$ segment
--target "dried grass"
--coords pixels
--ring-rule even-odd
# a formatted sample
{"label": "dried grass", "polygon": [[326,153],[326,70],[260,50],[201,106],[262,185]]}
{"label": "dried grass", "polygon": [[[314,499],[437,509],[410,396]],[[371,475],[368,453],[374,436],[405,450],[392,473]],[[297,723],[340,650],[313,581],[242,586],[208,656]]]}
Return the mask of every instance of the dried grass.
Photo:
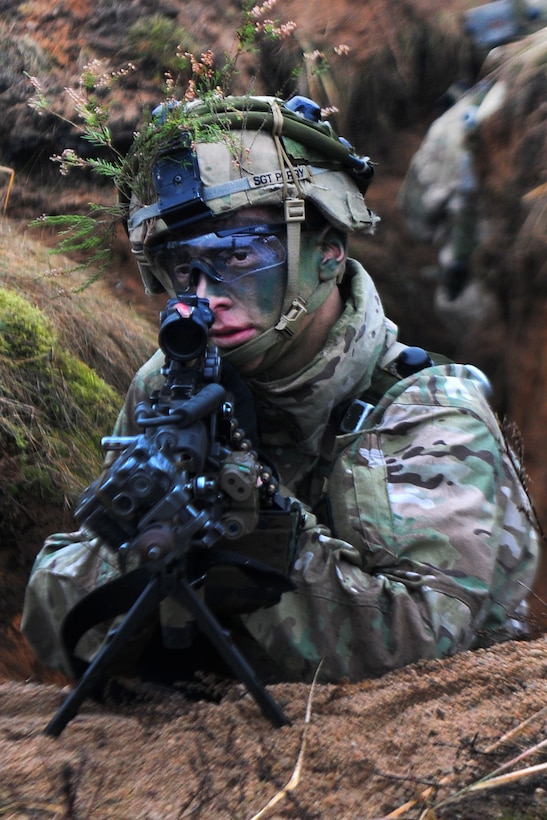
{"label": "dried grass", "polygon": [[14,221],[0,220],[0,287],[8,287],[23,295],[42,310],[50,320],[61,343],[77,357],[94,370],[119,393],[124,394],[135,371],[154,351],[156,344],[156,329],[128,305],[114,297],[111,289],[106,282],[100,280],[81,290],[90,275],[89,271],[74,271],[74,263],[66,257],[55,255],[43,244],[21,225]]}
{"label": "dried grass", "polygon": [[[482,791],[503,787],[547,771],[547,763],[541,763],[512,771],[507,771],[524,760],[538,753],[547,746],[547,740],[543,740],[525,749],[516,756],[507,761],[493,771],[445,798],[424,809],[420,815],[418,820],[437,820],[439,810],[456,804],[467,797]],[[418,797],[407,802],[385,816],[380,820],[395,820],[399,818],[408,816],[409,811],[429,802],[431,797],[439,787],[445,785],[451,780],[451,776],[446,776],[435,787],[431,786],[421,792]],[[544,707],[503,735],[485,749],[483,754],[489,754],[504,744],[512,740],[520,734],[529,729],[545,718],[547,707]]]}
{"label": "dried grass", "polygon": [[133,374],[156,348],[155,333],[150,324],[113,296],[106,283],[100,281],[79,292],[87,273],[70,271],[74,266],[66,259],[51,255],[47,247],[31,237],[25,229],[16,223],[2,220],[0,224],[0,292],[4,313],[0,326],[0,459],[2,463],[0,508],[4,546],[20,532],[33,504],[56,505],[69,510],[83,486],[96,476],[102,463],[101,436],[110,432]]}

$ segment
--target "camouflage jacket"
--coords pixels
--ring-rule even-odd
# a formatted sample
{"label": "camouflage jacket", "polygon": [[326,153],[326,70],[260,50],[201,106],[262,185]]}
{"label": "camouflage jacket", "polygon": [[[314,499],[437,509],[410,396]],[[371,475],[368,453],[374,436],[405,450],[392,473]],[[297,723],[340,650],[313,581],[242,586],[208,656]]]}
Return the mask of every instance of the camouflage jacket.
{"label": "camouflage jacket", "polygon": [[[341,433],[337,425],[339,403],[364,394],[379,367],[389,368],[390,353],[397,349],[396,328],[386,319],[373,282],[357,263],[349,261],[344,312],[320,354],[303,371],[284,381],[252,383],[263,446],[278,469],[286,491],[305,505],[306,520],[292,574],[296,589],[283,595],[279,604],[239,616],[234,630],[277,664],[284,679],[311,680],[321,661],[320,680],[360,679],[378,675],[422,658],[437,658],[514,636],[509,626],[530,586],[536,569],[538,544],[528,499],[518,476],[518,469],[473,369],[456,363],[429,367],[408,378],[394,381],[357,433]],[[57,639],[60,617],[78,597],[117,573],[113,560],[99,544],[80,533],[51,536],[37,559],[27,592],[22,629],[45,663],[63,666]],[[133,407],[159,383],[163,356],[157,354],[136,374],[114,432],[121,435],[134,433]],[[105,635],[97,630],[87,636],[83,652],[91,656]]]}

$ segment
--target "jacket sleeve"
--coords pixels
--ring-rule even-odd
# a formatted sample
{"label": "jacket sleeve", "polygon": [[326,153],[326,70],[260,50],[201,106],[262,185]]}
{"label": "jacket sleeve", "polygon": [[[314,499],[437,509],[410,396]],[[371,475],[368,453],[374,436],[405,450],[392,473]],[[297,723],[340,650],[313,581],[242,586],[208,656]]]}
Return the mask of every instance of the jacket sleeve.
{"label": "jacket sleeve", "polygon": [[310,520],[300,540],[299,556],[293,570],[297,591],[285,594],[279,604],[246,617],[246,625],[257,641],[296,679],[310,680],[321,662],[321,680],[359,679],[376,676],[422,658],[439,658],[510,636],[507,623],[531,585],[537,562],[537,534],[531,522],[530,505],[498,425],[476,382],[466,375],[462,365],[431,368],[401,383],[381,400],[372,417],[370,427],[343,447],[330,476],[329,499],[332,513],[330,530]]}
{"label": "jacket sleeve", "polygon": [[[73,672],[64,651],[61,634],[63,622],[70,609],[95,588],[119,576],[119,571],[114,554],[83,530],[52,534],[45,542],[35,561],[25,594],[21,630],[38,658],[47,666],[61,670],[71,677]],[[78,648],[79,656],[90,661],[101,646],[110,628],[110,623],[103,623],[90,630],[81,641]]]}

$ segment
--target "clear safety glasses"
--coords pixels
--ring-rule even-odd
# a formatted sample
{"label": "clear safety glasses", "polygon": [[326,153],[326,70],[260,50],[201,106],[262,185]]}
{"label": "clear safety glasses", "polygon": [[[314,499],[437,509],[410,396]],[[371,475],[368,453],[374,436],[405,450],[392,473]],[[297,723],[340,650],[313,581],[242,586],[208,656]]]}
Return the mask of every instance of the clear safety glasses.
{"label": "clear safety glasses", "polygon": [[160,266],[171,279],[177,292],[185,291],[196,285],[200,275],[203,274],[213,281],[229,284],[245,276],[273,269],[286,261],[286,248],[279,236],[285,229],[285,225],[262,224],[209,233],[187,240],[172,240],[165,243],[147,248],[155,263]]}

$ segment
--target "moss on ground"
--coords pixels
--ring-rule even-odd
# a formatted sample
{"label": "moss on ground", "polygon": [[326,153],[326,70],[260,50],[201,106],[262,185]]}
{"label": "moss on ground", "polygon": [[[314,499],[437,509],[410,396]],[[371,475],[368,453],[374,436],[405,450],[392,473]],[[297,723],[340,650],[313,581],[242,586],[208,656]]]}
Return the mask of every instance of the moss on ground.
{"label": "moss on ground", "polygon": [[46,502],[70,504],[79,490],[97,474],[102,461],[99,437],[112,428],[121,403],[121,396],[92,370],[62,345],[51,322],[38,307],[30,303],[21,295],[7,288],[0,288],[0,378],[2,386],[0,425],[0,453],[11,459],[11,469],[0,478],[5,492],[0,493],[0,515],[5,522],[13,518],[13,500],[32,491]]}

